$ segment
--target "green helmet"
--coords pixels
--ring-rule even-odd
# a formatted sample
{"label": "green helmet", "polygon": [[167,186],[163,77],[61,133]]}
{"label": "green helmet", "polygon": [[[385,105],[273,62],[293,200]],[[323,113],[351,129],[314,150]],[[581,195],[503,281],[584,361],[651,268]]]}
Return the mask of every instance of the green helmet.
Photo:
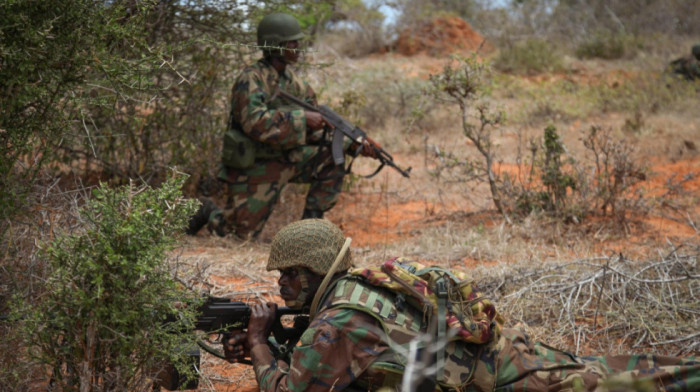
{"label": "green helmet", "polygon": [[[304,219],[288,225],[281,229],[272,240],[271,249],[267,266],[268,271],[293,267],[305,267],[317,274],[323,276],[327,274],[345,242],[345,238],[341,230],[327,219]],[[345,271],[351,267],[351,254],[349,248],[338,266],[336,271]]]}
{"label": "green helmet", "polygon": [[274,13],[264,16],[257,27],[257,39],[258,45],[262,47],[269,46],[280,46],[280,44],[288,41],[301,40],[304,36],[300,26],[296,18],[288,14],[282,13]]}
{"label": "green helmet", "polygon": [[692,47],[692,53],[695,58],[699,60],[700,60],[700,44],[697,44]]}

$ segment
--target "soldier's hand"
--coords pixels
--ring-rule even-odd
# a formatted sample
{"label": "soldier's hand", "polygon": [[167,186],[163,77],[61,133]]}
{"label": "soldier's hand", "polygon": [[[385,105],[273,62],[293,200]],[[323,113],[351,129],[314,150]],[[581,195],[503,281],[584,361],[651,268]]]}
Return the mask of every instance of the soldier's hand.
{"label": "soldier's hand", "polygon": [[244,331],[236,330],[231,332],[227,339],[223,343],[223,349],[226,360],[233,363],[240,362],[244,359],[250,356],[250,350],[247,343],[247,335]]}
{"label": "soldier's hand", "polygon": [[[362,140],[361,150],[360,151],[360,155],[367,157],[373,158],[377,159],[377,149],[381,149],[381,145],[368,136]],[[358,148],[360,147],[358,144]]]}
{"label": "soldier's hand", "polygon": [[277,308],[277,304],[272,302],[267,303],[261,303],[251,306],[251,314],[248,326],[247,340],[249,348],[252,348],[260,344],[267,344],[268,338],[270,334],[273,323],[274,324]]}
{"label": "soldier's hand", "polygon": [[322,129],[325,124],[325,121],[320,113],[312,111],[305,111],[306,123],[308,130],[317,130]]}

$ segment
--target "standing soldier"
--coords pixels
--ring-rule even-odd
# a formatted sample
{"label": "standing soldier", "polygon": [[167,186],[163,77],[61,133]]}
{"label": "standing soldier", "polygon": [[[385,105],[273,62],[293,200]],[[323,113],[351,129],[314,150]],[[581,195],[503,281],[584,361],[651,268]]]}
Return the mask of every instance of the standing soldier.
{"label": "standing soldier", "polygon": [[[262,49],[263,57],[243,70],[232,87],[231,106],[223,147],[222,164],[217,177],[228,186],[227,204],[223,210],[207,200],[190,223],[187,234],[194,234],[208,222],[209,229],[223,237],[228,231],[243,239],[255,236],[261,232],[285,186],[288,182],[310,184],[302,218],[319,218],[336,204],[342,183],[345,167],[333,163],[330,148],[320,148],[330,136],[324,132],[325,121],[319,112],[308,111],[298,106],[290,105],[277,95],[277,91],[283,90],[316,107],[316,95],[310,86],[292,71],[290,66],[298,61],[300,53],[300,41],[304,36],[298,22],[293,16],[283,13],[272,13],[263,18],[257,27],[257,44]],[[374,157],[371,139],[367,139],[359,150],[362,155]]]}
{"label": "standing soldier", "polygon": [[[273,239],[267,269],[280,271],[280,294],[288,307],[309,310],[310,324],[292,350],[291,356],[275,357],[268,343],[277,308],[276,303],[260,303],[252,307],[247,332],[234,331],[224,345],[227,360],[235,363],[250,356],[260,390],[264,392],[281,391],[437,391],[530,392],[553,391],[700,391],[700,360],[650,355],[630,355],[595,357],[581,357],[537,343],[533,344],[521,330],[502,327],[503,321],[492,303],[480,294],[472,280],[458,271],[445,272],[437,267],[427,267],[403,258],[389,259],[387,268],[350,269],[352,262],[349,242],[338,227],[323,218],[296,221],[280,230]],[[426,280],[405,280],[401,278],[436,273],[440,276],[434,286],[427,286]],[[412,362],[414,342],[423,345],[423,363]],[[430,328],[428,320],[451,320],[446,327]],[[426,301],[415,304],[407,292],[415,292]],[[426,307],[431,298],[439,304],[434,313]],[[426,332],[432,335],[432,343],[419,343]],[[447,282],[448,277],[460,280],[457,286]],[[450,310],[451,319],[440,311]]]}
{"label": "standing soldier", "polygon": [[677,59],[670,63],[670,70],[675,74],[682,77],[687,80],[693,80],[700,79],[700,44],[692,46],[692,56],[687,56]]}

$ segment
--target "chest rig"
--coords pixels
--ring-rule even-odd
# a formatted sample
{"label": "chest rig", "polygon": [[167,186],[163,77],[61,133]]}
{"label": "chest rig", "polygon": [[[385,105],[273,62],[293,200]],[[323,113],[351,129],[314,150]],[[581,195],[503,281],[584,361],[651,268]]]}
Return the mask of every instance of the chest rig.
{"label": "chest rig", "polygon": [[[427,365],[433,372],[435,390],[446,391],[489,390],[493,388],[495,377],[478,369],[479,355],[483,345],[470,343],[462,340],[454,334],[447,333],[441,338],[429,335],[430,316],[420,309],[407,303],[403,296],[384,288],[371,285],[359,276],[349,275],[340,279],[325,292],[320,309],[337,308],[353,309],[368,314],[377,320],[387,338],[390,349],[381,355],[370,367],[369,372],[383,374],[383,387],[395,388],[400,385],[405,371],[419,372],[422,367]],[[435,353],[443,351],[442,360],[438,366],[435,360]]]}

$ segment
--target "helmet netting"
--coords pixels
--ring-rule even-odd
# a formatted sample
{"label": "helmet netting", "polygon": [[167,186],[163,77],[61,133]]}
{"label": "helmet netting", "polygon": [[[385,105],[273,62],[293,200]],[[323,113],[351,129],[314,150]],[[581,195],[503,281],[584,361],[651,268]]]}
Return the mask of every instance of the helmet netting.
{"label": "helmet netting", "polygon": [[[320,275],[326,275],[345,242],[345,238],[341,230],[327,219],[304,219],[286,226],[276,234],[272,241],[270,254],[267,266],[267,271],[292,267],[305,267]],[[350,251],[348,250],[336,271],[344,271],[350,268],[352,264]]]}

